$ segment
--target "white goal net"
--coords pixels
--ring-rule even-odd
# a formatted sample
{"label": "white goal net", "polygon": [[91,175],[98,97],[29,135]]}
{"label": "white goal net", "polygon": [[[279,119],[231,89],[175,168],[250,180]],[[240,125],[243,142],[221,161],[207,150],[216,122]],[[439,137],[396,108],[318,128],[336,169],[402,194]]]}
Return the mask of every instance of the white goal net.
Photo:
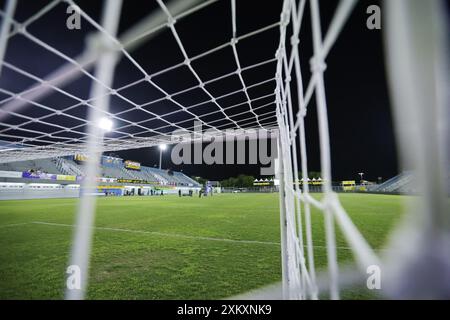
{"label": "white goal net", "polygon": [[[386,256],[372,250],[340,204],[338,195],[331,188],[332,173],[327,111],[326,83],[324,79],[327,58],[357,2],[353,0],[339,0],[330,23],[324,31],[318,0],[283,0],[279,21],[260,25],[245,33],[239,32],[239,0],[188,0],[156,1],[158,8],[119,35],[121,12],[132,1],[104,0],[101,17],[93,17],[73,0],[52,0],[24,20],[15,18],[16,0],[7,0],[1,12],[0,55],[0,76],[11,73],[22,79],[21,85],[0,87],[0,163],[22,160],[56,157],[81,153],[87,156],[83,190],[95,190],[99,173],[99,162],[102,152],[141,148],[172,142],[172,132],[179,130],[199,136],[194,123],[199,123],[209,135],[222,135],[226,130],[235,129],[244,132],[251,128],[277,134],[279,162],[277,175],[280,181],[280,210],[282,242],[282,290],[284,299],[318,299],[324,291],[330,299],[339,299],[341,288],[360,280],[371,266],[376,266],[392,277],[386,292],[391,297],[438,297],[450,295],[448,283],[438,281],[432,270],[444,270],[442,276],[449,277],[449,253],[440,249],[449,245],[450,220],[448,216],[445,180],[448,170],[448,124],[449,114],[446,30],[441,1],[406,0],[386,1],[383,10],[386,14],[383,29],[398,147],[402,162],[407,167],[416,170],[421,186],[421,196],[416,198],[408,213],[408,224],[397,231]],[[227,1],[230,17],[228,38],[221,44],[192,55],[183,37],[180,22],[223,1]],[[35,24],[46,19],[49,13],[70,7],[89,26],[83,51],[75,54],[43,40],[32,31]],[[80,198],[70,264],[79,266],[84,276],[81,290],[67,290],[66,299],[81,299],[85,297],[95,212],[95,198],[85,195]],[[307,156],[308,134],[305,128],[305,118],[312,111],[307,108],[314,99],[317,112],[321,171],[323,182],[320,200],[310,195],[307,182],[308,165]],[[149,70],[132,53],[141,46],[150,42],[164,30],[164,36],[170,37],[181,58],[179,62],[157,71]],[[4,57],[8,47],[16,38],[62,61],[46,74],[36,74]],[[328,269],[326,275],[316,272],[311,221],[312,207],[317,209],[324,215]],[[278,34],[278,49],[251,63],[243,62],[239,46],[246,41],[275,30]],[[205,79],[195,64],[211,56],[228,49],[233,70]],[[353,253],[358,271],[351,269],[352,276],[339,268],[335,228],[339,228]],[[160,81],[166,74],[188,73],[193,82],[182,90],[172,91]],[[301,31],[307,15],[311,24],[313,57],[303,55]],[[114,80],[117,64],[124,62],[138,75],[131,81],[115,86]],[[158,98],[138,102],[126,92],[144,85],[150,87]],[[82,96],[64,88],[83,78],[90,84],[89,96]],[[210,86],[232,77],[239,85],[216,94]],[[407,283],[419,272],[427,275],[427,280],[414,286]],[[55,106],[47,102],[53,93],[63,98],[65,106]],[[204,97],[201,101],[185,104],[181,98],[189,95]],[[261,73],[255,71],[267,67],[274,71],[269,76],[256,79]],[[243,101],[230,104],[225,101],[235,95],[240,95]],[[423,264],[420,260],[426,253],[432,257],[430,264]],[[310,70],[302,70],[301,63],[306,58],[310,63]],[[257,6],[267,5],[262,2],[255,5],[254,14],[258,14]],[[257,96],[250,94],[254,88],[259,88]],[[255,72],[251,83],[246,76]],[[169,108],[158,108],[163,101]]]}

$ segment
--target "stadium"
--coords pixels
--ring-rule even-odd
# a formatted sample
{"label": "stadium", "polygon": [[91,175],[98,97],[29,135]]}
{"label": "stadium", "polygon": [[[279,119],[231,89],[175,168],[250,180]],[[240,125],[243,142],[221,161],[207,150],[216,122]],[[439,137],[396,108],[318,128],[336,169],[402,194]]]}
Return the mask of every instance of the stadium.
{"label": "stadium", "polygon": [[447,3],[438,0],[358,1],[281,0],[257,4],[241,0],[100,1],[48,0],[0,0],[0,299],[187,300],[450,299],[450,201],[450,155]]}

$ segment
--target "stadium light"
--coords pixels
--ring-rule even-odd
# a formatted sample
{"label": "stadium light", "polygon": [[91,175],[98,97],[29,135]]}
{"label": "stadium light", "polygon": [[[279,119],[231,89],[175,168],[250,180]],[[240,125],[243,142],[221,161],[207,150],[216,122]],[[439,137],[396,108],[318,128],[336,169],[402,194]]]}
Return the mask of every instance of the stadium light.
{"label": "stadium light", "polygon": [[159,164],[159,168],[161,171],[162,157],[162,152],[167,149],[167,145],[165,144],[160,144],[159,147],[160,153]]}
{"label": "stadium light", "polygon": [[362,172],[358,173],[359,176],[360,174],[360,184],[362,184],[363,178],[364,173]]}
{"label": "stadium light", "polygon": [[112,131],[113,125],[113,121],[106,117],[102,117],[98,122],[98,127],[103,130],[103,131],[108,132]]}

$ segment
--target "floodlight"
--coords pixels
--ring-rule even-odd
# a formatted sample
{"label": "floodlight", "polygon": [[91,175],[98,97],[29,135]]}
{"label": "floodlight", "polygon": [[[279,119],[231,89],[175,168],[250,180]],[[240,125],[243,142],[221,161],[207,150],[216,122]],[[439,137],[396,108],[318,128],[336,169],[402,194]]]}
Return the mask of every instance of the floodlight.
{"label": "floodlight", "polygon": [[159,162],[159,169],[163,168],[161,167],[162,165],[162,153],[165,149],[166,151],[167,145],[165,144],[160,144],[159,147],[160,152],[158,153],[160,153]]}
{"label": "floodlight", "polygon": [[113,123],[110,119],[106,117],[102,117],[98,122],[98,127],[106,132],[108,132],[112,131]]}

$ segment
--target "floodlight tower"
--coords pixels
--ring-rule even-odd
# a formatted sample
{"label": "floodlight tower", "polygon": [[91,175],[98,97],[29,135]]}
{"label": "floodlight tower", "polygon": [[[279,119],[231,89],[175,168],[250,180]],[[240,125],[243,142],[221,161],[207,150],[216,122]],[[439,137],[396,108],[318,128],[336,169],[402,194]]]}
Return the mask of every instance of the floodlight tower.
{"label": "floodlight tower", "polygon": [[166,144],[160,144],[159,147],[160,153],[159,164],[159,168],[161,171],[162,156],[162,152],[167,148]]}
{"label": "floodlight tower", "polygon": [[358,173],[360,176],[360,184],[362,184],[363,178],[364,173],[362,172]]}

